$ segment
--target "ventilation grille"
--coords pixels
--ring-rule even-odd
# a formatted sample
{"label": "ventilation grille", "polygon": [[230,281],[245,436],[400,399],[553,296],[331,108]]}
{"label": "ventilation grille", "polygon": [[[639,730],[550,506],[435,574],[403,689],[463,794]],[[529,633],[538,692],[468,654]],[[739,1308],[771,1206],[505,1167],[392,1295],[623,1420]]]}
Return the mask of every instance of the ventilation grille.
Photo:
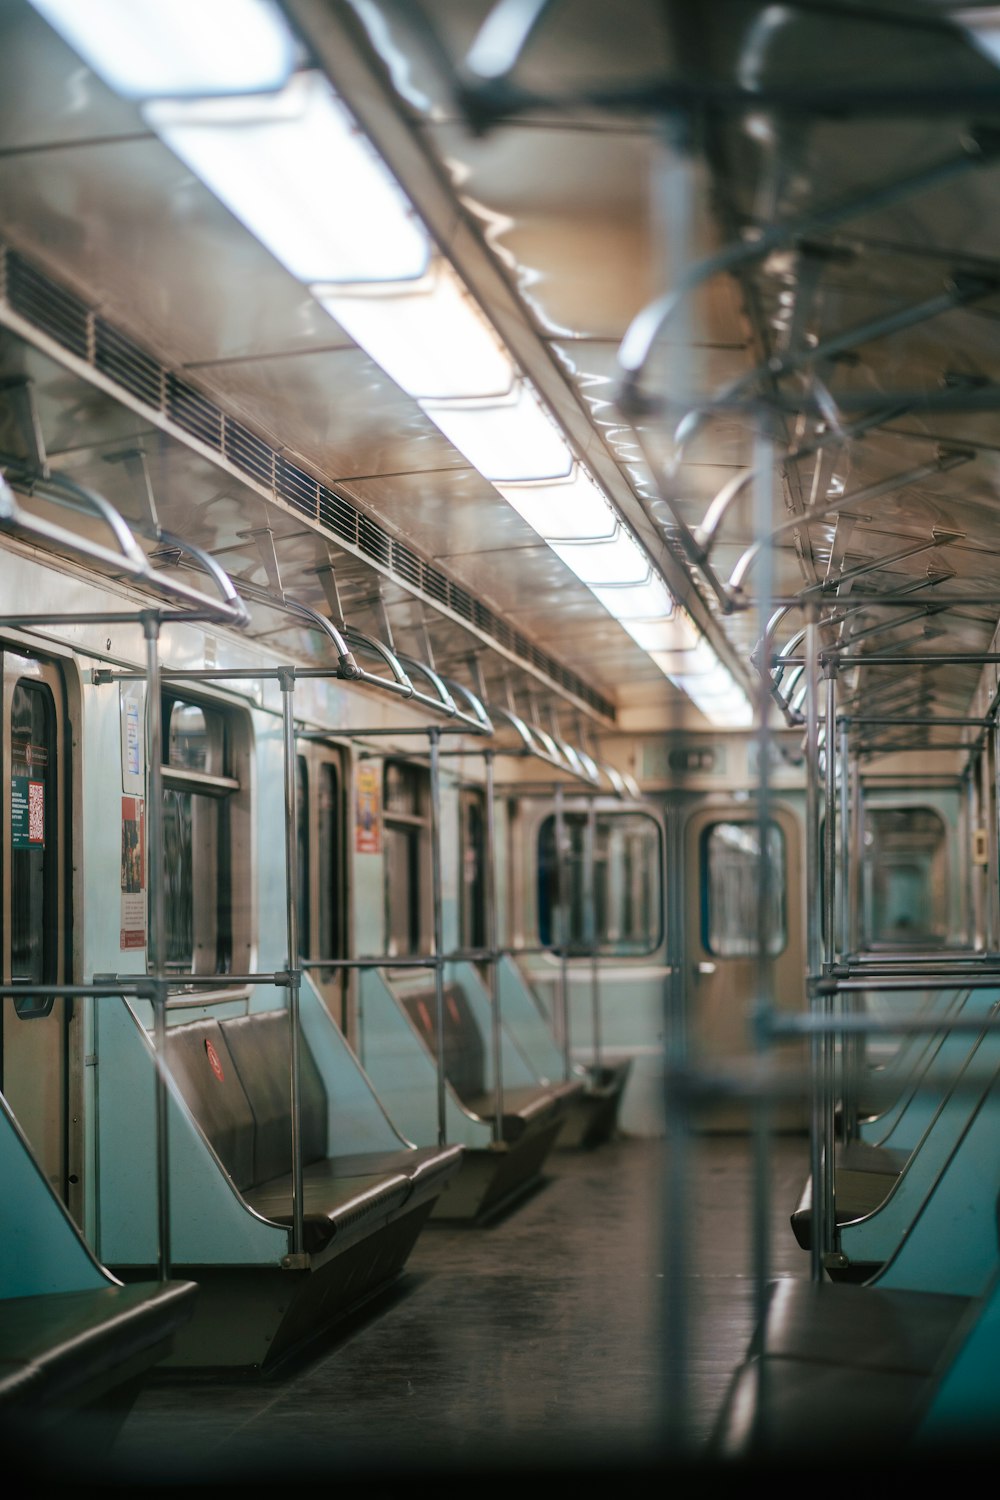
{"label": "ventilation grille", "polygon": [[277,452],[265,441],[225,413],[208,397],[157,361],[78,298],[14,252],[0,247],[0,296],[18,316],[178,428],[225,458],[230,464],[363,555],[369,557],[398,580],[445,607],[606,718],[614,719],[614,705],[577,675],[543,651],[467,591],[338,494]]}

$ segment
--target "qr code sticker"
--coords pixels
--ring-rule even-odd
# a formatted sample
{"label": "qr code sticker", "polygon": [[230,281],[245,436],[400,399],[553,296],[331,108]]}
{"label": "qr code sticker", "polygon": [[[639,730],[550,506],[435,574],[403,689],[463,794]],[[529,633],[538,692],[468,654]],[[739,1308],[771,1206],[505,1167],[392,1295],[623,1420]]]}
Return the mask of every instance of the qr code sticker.
{"label": "qr code sticker", "polygon": [[32,781],[28,785],[28,843],[44,844],[44,783]]}

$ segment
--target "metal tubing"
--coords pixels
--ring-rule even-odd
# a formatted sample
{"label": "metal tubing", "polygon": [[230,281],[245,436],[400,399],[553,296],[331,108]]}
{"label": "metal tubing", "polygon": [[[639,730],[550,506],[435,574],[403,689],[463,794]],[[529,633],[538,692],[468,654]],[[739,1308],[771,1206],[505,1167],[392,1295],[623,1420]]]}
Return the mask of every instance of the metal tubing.
{"label": "metal tubing", "polygon": [[[826,682],[825,757],[824,893],[824,971],[833,964],[835,956],[835,937],[834,928],[836,888],[836,734],[836,669],[828,667]],[[832,1033],[825,1042],[824,1075],[826,1085],[824,1135],[828,1151],[832,1156],[836,1134],[837,1064],[839,1055],[842,1078],[847,1072],[842,1046],[838,1051],[836,1038]],[[828,1165],[825,1183],[827,1194],[824,1213],[831,1248],[835,1223],[834,1200],[834,1174],[831,1161]],[[836,997],[830,996],[825,999],[825,1007],[831,1015],[836,1005]]]}
{"label": "metal tubing", "polygon": [[994,897],[996,862],[996,842],[990,814],[992,794],[988,748],[984,745],[978,758],[980,809],[980,822],[986,832],[987,861],[982,870],[982,883],[984,906],[984,927],[986,946],[992,949],[997,946],[996,922],[996,903]]}
{"label": "metal tubing", "polygon": [[[818,629],[814,610],[806,628],[807,717],[806,740],[806,929],[807,973],[810,1013],[815,1015],[824,1003],[817,986],[821,971],[821,917],[819,909],[819,870],[818,847],[819,806],[818,779]],[[826,1183],[827,1161],[825,1134],[825,1056],[821,1037],[814,1037],[811,1046],[812,1081],[810,1127],[810,1163],[813,1203],[813,1223],[810,1254],[812,1280],[819,1283],[823,1278],[823,1258],[827,1248],[826,1205],[827,1200]]]}
{"label": "metal tubing", "polygon": [[907,726],[936,727],[942,726],[957,727],[991,727],[995,721],[991,719],[956,716],[935,716],[931,715],[913,716],[857,716],[840,712],[838,722],[845,726],[888,726],[892,727]]}
{"label": "metal tubing", "polygon": [[997,739],[1000,726],[994,724],[993,733],[984,741],[983,754],[987,761],[992,753],[993,764],[992,797],[987,806],[991,811],[988,824],[990,832],[989,845],[990,861],[989,887],[993,916],[992,939],[988,946],[995,947],[1000,943],[1000,832],[997,819],[1000,812],[1000,744]]}
{"label": "metal tubing", "polygon": [[445,1146],[447,1138],[445,1046],[444,1039],[444,976],[442,908],[441,808],[440,757],[440,729],[435,725],[427,729],[430,753],[432,904],[433,913],[432,954],[434,958],[437,1064],[438,1145]]}
{"label": "metal tubing", "polygon": [[602,1033],[598,952],[596,890],[596,807],[592,798],[588,803],[585,833],[584,876],[584,904],[587,926],[585,941],[589,950],[590,964],[591,1006],[593,1062],[596,1069],[602,1066]]}
{"label": "metal tubing", "polygon": [[[758,538],[743,553],[737,562],[729,579],[728,588],[730,596],[738,596],[742,590],[744,578],[760,553],[773,545],[776,540],[825,516],[902,489],[938,473],[946,472],[971,460],[977,455],[968,450],[942,450],[934,460],[822,503],[788,519]],[[820,593],[822,585],[811,592]]]}
{"label": "metal tubing", "polygon": [[[633,414],[649,404],[638,388],[647,360],[665,325],[692,290],[711,278],[767,257],[773,250],[834,228],[843,223],[940,184],[992,158],[989,142],[983,147],[973,140],[958,152],[903,178],[897,176],[859,196],[843,198],[783,223],[772,224],[750,239],[743,237],[691,266],[679,279],[677,285],[643,309],[631,323],[622,342],[618,358],[623,376],[617,402],[626,414]],[[886,407],[904,404],[899,397],[892,396],[885,400]]]}
{"label": "metal tubing", "polygon": [[[838,822],[840,865],[839,889],[839,939],[838,952],[842,956],[849,948],[850,908],[849,883],[851,877],[850,842],[850,791],[848,738],[847,727],[841,718],[839,725],[839,777],[840,809]],[[856,1133],[856,1100],[855,1081],[860,1075],[863,1054],[855,1040],[850,1045],[842,1044],[845,1057],[843,1088],[844,1138],[849,1141]]]}
{"label": "metal tubing", "polygon": [[849,950],[849,903],[850,847],[849,831],[850,823],[850,795],[848,738],[846,725],[841,721],[839,731],[839,768],[840,802],[839,831],[840,864],[839,903],[840,910],[838,951],[842,955]]}
{"label": "metal tubing", "polygon": [[557,994],[557,1022],[563,1055],[564,1081],[569,1081],[571,1074],[571,1049],[569,1015],[568,952],[570,931],[568,898],[569,893],[565,853],[566,829],[562,786],[557,786],[554,795],[554,812],[556,896],[555,908],[557,920],[555,925],[559,954]]}
{"label": "metal tubing", "polygon": [[496,830],[494,776],[494,752],[486,749],[483,753],[485,784],[484,789],[486,816],[484,845],[485,921],[486,946],[491,952],[487,973],[487,980],[491,1011],[494,1057],[495,1087],[495,1115],[493,1125],[494,1140],[500,1142],[503,1138],[503,1113],[502,1024],[497,950],[498,922],[496,865]]}
{"label": "metal tubing", "polygon": [[815,1037],[830,1031],[843,1034],[916,1036],[949,1032],[978,1034],[982,1032],[1000,1030],[1000,1014],[994,1013],[987,1017],[928,1018],[917,1015],[912,1016],[882,1017],[855,1014],[848,1016],[830,1017],[825,1015],[787,1014],[775,1015],[771,1029],[775,1036],[797,1037],[807,1035]]}
{"label": "metal tubing", "polygon": [[293,712],[294,674],[288,673],[280,678],[282,692],[284,785],[287,960],[289,976],[290,1086],[292,1183],[292,1250],[295,1257],[304,1255],[304,1197],[301,1134],[301,1080],[299,999],[301,976],[298,967],[298,835],[295,733]]}
{"label": "metal tubing", "polygon": [[[959,275],[948,282],[944,291],[922,301],[829,335],[814,344],[805,344],[784,355],[776,355],[721,388],[698,409],[703,423],[719,403],[731,403],[733,398],[766,380],[772,382],[802,369],[836,357],[863,344],[867,344],[934,318],[988,294],[993,284],[983,279]],[[717,496],[713,509],[720,503]]]}
{"label": "metal tubing", "polygon": [[831,965],[835,958],[836,862],[837,783],[836,707],[836,669],[828,671],[826,681],[825,754],[825,836],[823,853],[824,859],[824,964]]}
{"label": "metal tubing", "polygon": [[[901,665],[909,667],[920,665],[967,664],[982,665],[1000,663],[1000,653],[982,652],[948,652],[934,653],[924,652],[920,653],[873,653],[850,657],[838,656],[838,664],[840,668],[892,665]],[[780,657],[773,658],[773,665],[806,665],[804,657]]]}
{"label": "metal tubing", "polygon": [[865,793],[859,760],[855,756],[851,763],[852,794],[851,799],[851,825],[850,834],[852,875],[849,894],[850,907],[849,918],[848,951],[858,953],[862,943],[861,920],[863,905],[864,866],[863,861],[864,839],[864,801]]}
{"label": "metal tubing", "polygon": [[153,1009],[156,1064],[154,1083],[156,1150],[158,1270],[161,1281],[170,1278],[171,1249],[167,1071],[166,1050],[166,1006],[168,986],[162,971],[165,930],[165,911],[163,871],[163,797],[162,774],[163,738],[159,651],[159,616],[149,611],[142,620],[146,645],[146,693],[148,792],[146,813],[148,916],[147,957]]}
{"label": "metal tubing", "polygon": [[962,799],[963,828],[963,845],[967,856],[960,861],[965,871],[964,890],[966,913],[966,932],[969,943],[974,946],[978,938],[976,918],[973,865],[971,855],[974,821],[974,789],[971,775],[965,774],[965,793]]}
{"label": "metal tubing", "polygon": [[992,988],[997,985],[1000,974],[994,970],[981,973],[907,975],[903,973],[898,974],[839,977],[832,978],[829,982],[838,992],[853,993],[919,991],[960,987],[964,989]]}

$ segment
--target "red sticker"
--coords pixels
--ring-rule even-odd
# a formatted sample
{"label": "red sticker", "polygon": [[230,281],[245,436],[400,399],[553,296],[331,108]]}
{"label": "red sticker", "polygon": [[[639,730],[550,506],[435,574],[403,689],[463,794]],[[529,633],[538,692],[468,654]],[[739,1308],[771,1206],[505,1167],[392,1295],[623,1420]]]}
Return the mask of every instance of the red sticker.
{"label": "red sticker", "polygon": [[217,1052],[210,1040],[206,1039],[204,1044],[209,1063],[216,1076],[220,1081],[224,1081],[224,1072]]}

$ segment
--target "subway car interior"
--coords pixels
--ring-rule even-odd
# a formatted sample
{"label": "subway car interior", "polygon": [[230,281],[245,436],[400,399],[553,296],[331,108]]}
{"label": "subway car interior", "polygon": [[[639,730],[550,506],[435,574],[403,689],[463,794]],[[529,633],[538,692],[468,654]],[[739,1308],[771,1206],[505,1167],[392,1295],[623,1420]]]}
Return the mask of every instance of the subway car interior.
{"label": "subway car interior", "polygon": [[541,1478],[595,1491],[631,1480],[942,1476],[1000,1458],[1000,352],[1000,6],[943,0],[0,0],[0,754],[0,1465],[11,1494],[53,1488],[409,1486]]}

